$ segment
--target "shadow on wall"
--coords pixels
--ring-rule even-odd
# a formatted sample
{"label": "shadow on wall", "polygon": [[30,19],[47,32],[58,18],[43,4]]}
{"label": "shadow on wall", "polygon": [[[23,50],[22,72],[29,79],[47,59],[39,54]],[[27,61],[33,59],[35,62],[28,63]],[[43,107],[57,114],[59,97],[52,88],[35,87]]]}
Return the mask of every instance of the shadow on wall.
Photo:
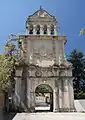
{"label": "shadow on wall", "polygon": [[75,111],[76,110],[78,112],[85,112],[85,99],[81,99],[79,100],[74,100]]}
{"label": "shadow on wall", "polygon": [[0,120],[12,120],[16,114],[17,113],[0,113]]}

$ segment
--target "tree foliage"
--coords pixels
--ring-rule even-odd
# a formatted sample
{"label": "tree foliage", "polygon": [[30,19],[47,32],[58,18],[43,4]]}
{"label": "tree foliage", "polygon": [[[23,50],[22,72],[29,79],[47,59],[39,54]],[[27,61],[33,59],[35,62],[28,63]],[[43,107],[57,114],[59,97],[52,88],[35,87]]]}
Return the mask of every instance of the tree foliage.
{"label": "tree foliage", "polygon": [[35,91],[35,92],[38,97],[40,95],[45,96],[45,93],[49,93],[51,91],[50,88],[45,85],[41,85],[37,87]]}
{"label": "tree foliage", "polygon": [[15,65],[15,61],[14,56],[9,50],[8,53],[4,53],[1,55],[0,64],[0,88],[5,91],[9,90],[7,89],[11,87],[13,83],[13,78],[14,80],[13,76],[14,78]]}
{"label": "tree foliage", "polygon": [[19,46],[21,49],[21,40],[19,43],[19,38],[17,43],[18,45],[18,50],[16,47],[16,43],[14,43],[11,41],[7,41],[5,45],[5,49],[3,54],[0,55],[0,89],[6,91],[10,90],[8,89],[11,88],[12,88],[15,82],[14,78],[15,76],[16,65],[19,64],[20,60],[21,62],[21,59],[19,51]]}
{"label": "tree foliage", "polygon": [[85,28],[81,28],[80,33],[80,35],[85,35]]}
{"label": "tree foliage", "polygon": [[48,93],[50,91],[45,87],[47,86],[42,86],[44,87],[39,87],[36,89],[36,93],[39,93],[37,92],[42,93]]}
{"label": "tree foliage", "polygon": [[77,98],[82,98],[82,95],[84,91],[85,93],[84,89],[85,91],[85,60],[84,56],[82,52],[78,51],[75,49],[70,53],[70,54],[68,58],[68,62],[69,60],[73,65],[73,73],[74,81],[73,79],[74,85],[74,97]]}

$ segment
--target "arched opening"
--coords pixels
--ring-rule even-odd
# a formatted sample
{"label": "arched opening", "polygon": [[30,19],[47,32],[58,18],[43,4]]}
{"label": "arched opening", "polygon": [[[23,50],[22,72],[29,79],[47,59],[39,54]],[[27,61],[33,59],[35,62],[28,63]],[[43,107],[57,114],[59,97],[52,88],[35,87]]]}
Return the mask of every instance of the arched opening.
{"label": "arched opening", "polygon": [[40,34],[40,25],[37,25],[36,28],[36,34]]}
{"label": "arched opening", "polygon": [[47,34],[47,25],[45,24],[43,29],[43,33],[46,34]]}
{"label": "arched opening", "polygon": [[51,35],[54,35],[54,25],[52,24],[50,28],[51,32]]}
{"label": "arched opening", "polygon": [[35,90],[35,111],[51,111],[52,113],[53,109],[53,91],[51,87],[49,85],[45,84],[40,84],[42,85],[37,86]]}
{"label": "arched opening", "polygon": [[33,26],[32,23],[29,27],[29,34],[33,34]]}

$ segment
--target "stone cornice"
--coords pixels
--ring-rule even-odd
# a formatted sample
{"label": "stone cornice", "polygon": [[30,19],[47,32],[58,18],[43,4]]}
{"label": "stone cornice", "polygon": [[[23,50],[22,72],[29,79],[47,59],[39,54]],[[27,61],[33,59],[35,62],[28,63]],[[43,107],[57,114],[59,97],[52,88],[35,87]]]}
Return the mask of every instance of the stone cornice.
{"label": "stone cornice", "polygon": [[65,78],[74,78],[71,76],[29,76],[29,78],[56,78],[60,79]]}
{"label": "stone cornice", "polygon": [[66,36],[57,36],[45,35],[21,35],[19,36],[27,39],[25,40],[62,40],[66,42]]}

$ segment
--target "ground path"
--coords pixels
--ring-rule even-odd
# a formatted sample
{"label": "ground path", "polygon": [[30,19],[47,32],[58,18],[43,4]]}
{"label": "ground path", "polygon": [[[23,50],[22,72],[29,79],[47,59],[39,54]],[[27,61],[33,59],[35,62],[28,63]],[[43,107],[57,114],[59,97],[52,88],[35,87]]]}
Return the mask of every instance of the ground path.
{"label": "ground path", "polygon": [[85,120],[85,113],[56,113],[47,112],[43,113],[17,113],[17,115],[12,119],[15,120]]}

